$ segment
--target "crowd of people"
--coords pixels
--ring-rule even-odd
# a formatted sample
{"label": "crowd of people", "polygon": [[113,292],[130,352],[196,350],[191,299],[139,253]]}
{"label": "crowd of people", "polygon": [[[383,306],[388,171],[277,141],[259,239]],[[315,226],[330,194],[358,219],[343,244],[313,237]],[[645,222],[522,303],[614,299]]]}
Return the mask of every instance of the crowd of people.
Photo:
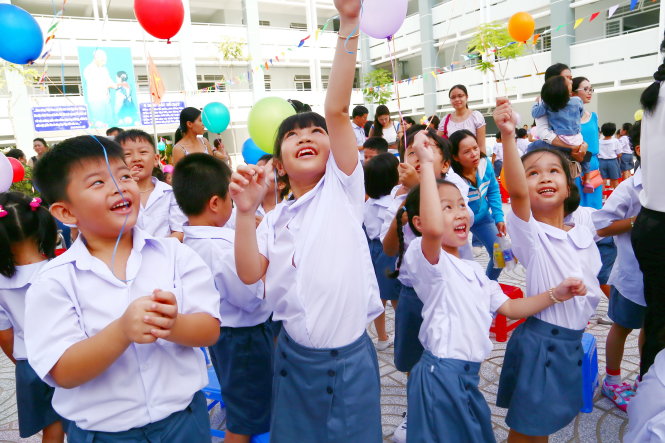
{"label": "crowd of people", "polygon": [[[8,153],[26,164],[30,186],[0,194],[0,346],[16,366],[17,401],[21,437],[43,431],[43,441],[141,441],[210,442],[210,424],[203,389],[207,384],[206,347],[226,403],[226,442],[249,442],[252,435],[269,432],[273,442],[382,442],[378,353],[394,344],[395,368],[408,374],[406,415],[392,437],[399,442],[445,442],[495,441],[488,404],[478,388],[480,366],[493,349],[489,329],[495,314],[526,321],[512,333],[503,362],[496,405],[507,410],[508,442],[541,442],[573,421],[582,404],[582,335],[603,296],[609,297],[610,330],[602,392],[629,415],[627,442],[658,441],[665,438],[665,311],[662,298],[665,206],[661,168],[665,161],[663,148],[665,63],[657,71],[654,84],[643,93],[644,121],[618,128],[584,109],[594,93],[590,82],[559,63],[547,69],[542,94],[533,107],[534,130],[523,127],[508,98],[498,98],[493,114],[499,142],[487,156],[485,117],[468,107],[468,91],[462,84],[449,88],[453,112],[440,119],[430,116],[420,125],[409,118],[394,122],[387,107],[379,106],[372,124],[366,107],[349,108],[356,63],[360,1],[337,2],[341,21],[323,116],[305,109],[281,122],[272,154],[233,170],[223,144],[204,140],[200,109],[185,108],[167,167],[153,137],[140,130],[110,130],[109,138],[92,135],[70,138],[49,149],[44,140],[35,139],[36,156],[28,161],[18,149]],[[526,270],[526,298],[510,299],[497,282],[502,270],[491,258],[495,241],[509,236],[513,253]],[[636,380],[623,380],[620,369],[626,337],[640,328],[641,374]],[[470,234],[490,252],[486,270],[475,262]],[[395,338],[387,335],[385,308],[389,300],[395,311]],[[504,214],[500,186],[510,194],[510,210]],[[366,332],[372,322],[379,338],[375,344]],[[603,185],[613,190],[603,205]]]}

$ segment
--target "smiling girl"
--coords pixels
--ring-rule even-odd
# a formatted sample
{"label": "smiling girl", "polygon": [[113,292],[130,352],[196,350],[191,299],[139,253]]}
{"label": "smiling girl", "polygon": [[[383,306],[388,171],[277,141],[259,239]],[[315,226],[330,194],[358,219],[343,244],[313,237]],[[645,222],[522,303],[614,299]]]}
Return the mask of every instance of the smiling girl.
{"label": "smiling girl", "polygon": [[485,139],[486,133],[486,123],[482,114],[478,111],[473,111],[468,108],[468,93],[467,88],[463,85],[455,85],[449,91],[450,102],[454,109],[453,113],[447,115],[440,123],[438,127],[439,135],[445,138],[449,138],[454,132],[461,130],[468,130],[477,138],[479,147],[482,153],[486,153]]}

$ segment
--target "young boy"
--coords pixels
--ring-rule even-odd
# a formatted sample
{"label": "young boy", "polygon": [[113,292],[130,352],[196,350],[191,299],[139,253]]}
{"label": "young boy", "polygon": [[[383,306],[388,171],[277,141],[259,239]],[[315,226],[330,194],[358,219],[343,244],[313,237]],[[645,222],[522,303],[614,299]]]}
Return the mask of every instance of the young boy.
{"label": "young boy", "polygon": [[501,134],[499,131],[495,136],[496,142],[492,150],[492,162],[496,177],[500,177],[501,172],[503,163],[503,146],[501,138]]}
{"label": "young boy", "polygon": [[183,237],[183,224],[187,219],[176,203],[171,186],[152,176],[153,169],[159,165],[159,155],[156,150],[152,136],[141,130],[132,129],[123,132],[116,136],[115,141],[123,148],[125,161],[130,168],[133,178],[137,181],[140,197],[140,208],[137,226],[151,235],[157,237],[175,237],[182,241]]}
{"label": "young boy", "polygon": [[365,141],[363,145],[364,149],[364,161],[367,162],[372,158],[380,154],[388,152],[388,143],[384,138],[380,137],[370,137]]}
{"label": "young boy", "polygon": [[621,155],[621,144],[614,136],[617,126],[613,123],[606,123],[601,126],[602,137],[599,144],[599,152],[598,157],[600,165],[600,169],[601,175],[604,180],[609,180],[610,187],[614,189],[618,185],[618,181],[621,176],[619,164],[619,159]]}
{"label": "young boy", "polygon": [[127,441],[210,442],[209,423],[205,399],[200,391],[208,382],[204,357],[197,347],[212,345],[219,336],[219,300],[210,271],[197,254],[174,239],[153,238],[135,226],[139,210],[139,191],[119,145],[103,137],[81,136],[66,140],[45,154],[35,170],[35,181],[55,217],[64,223],[76,225],[81,234],[70,249],[44,266],[40,275],[27,293],[25,339],[29,361],[39,376],[56,390],[52,402],[55,411],[71,422],[67,430],[68,441]]}
{"label": "young boy", "polygon": [[627,179],[632,175],[632,171],[635,167],[634,163],[633,152],[628,134],[630,133],[633,125],[630,123],[624,123],[619,132],[619,137],[618,139],[622,148],[621,152],[620,165],[623,180]]}
{"label": "young boy", "polygon": [[262,280],[249,286],[242,283],[237,275],[234,254],[234,231],[225,226],[231,215],[232,203],[228,192],[231,170],[223,161],[205,154],[191,154],[179,162],[172,177],[175,198],[190,222],[184,226],[184,243],[196,251],[212,270],[221,303],[220,314],[224,321],[218,342],[209,348],[213,364],[220,383],[226,405],[227,432],[225,441],[233,443],[243,442],[249,443],[251,435],[269,432],[272,383],[272,358],[273,348],[272,331],[266,322],[272,312],[264,298],[264,286]]}

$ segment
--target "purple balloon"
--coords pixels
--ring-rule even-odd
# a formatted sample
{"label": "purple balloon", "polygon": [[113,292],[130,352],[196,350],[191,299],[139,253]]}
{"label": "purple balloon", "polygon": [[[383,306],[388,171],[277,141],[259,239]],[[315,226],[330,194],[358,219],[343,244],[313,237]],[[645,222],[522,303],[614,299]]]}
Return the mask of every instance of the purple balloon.
{"label": "purple balloon", "polygon": [[360,21],[360,29],[366,34],[377,39],[384,39],[392,36],[398,31],[405,19],[407,12],[408,0],[365,0],[363,3]]}

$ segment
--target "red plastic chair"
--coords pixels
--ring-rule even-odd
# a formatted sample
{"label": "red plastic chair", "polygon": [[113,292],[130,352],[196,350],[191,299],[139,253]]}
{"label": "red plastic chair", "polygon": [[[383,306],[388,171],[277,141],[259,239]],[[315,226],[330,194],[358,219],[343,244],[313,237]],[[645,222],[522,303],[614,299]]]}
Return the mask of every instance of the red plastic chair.
{"label": "red plastic chair", "polygon": [[[516,320],[509,323],[507,318],[503,315],[497,314],[493,324],[489,330],[495,334],[496,342],[506,342],[508,338],[508,333],[510,332],[525,321],[525,319]],[[524,294],[520,288],[513,286],[504,284],[500,284],[503,291],[509,298],[514,299],[523,298]]]}
{"label": "red plastic chair", "polygon": [[501,178],[497,177],[497,180],[499,184],[501,197],[502,203],[506,203],[505,204],[509,203],[510,196],[508,192],[504,186],[501,182]]}

